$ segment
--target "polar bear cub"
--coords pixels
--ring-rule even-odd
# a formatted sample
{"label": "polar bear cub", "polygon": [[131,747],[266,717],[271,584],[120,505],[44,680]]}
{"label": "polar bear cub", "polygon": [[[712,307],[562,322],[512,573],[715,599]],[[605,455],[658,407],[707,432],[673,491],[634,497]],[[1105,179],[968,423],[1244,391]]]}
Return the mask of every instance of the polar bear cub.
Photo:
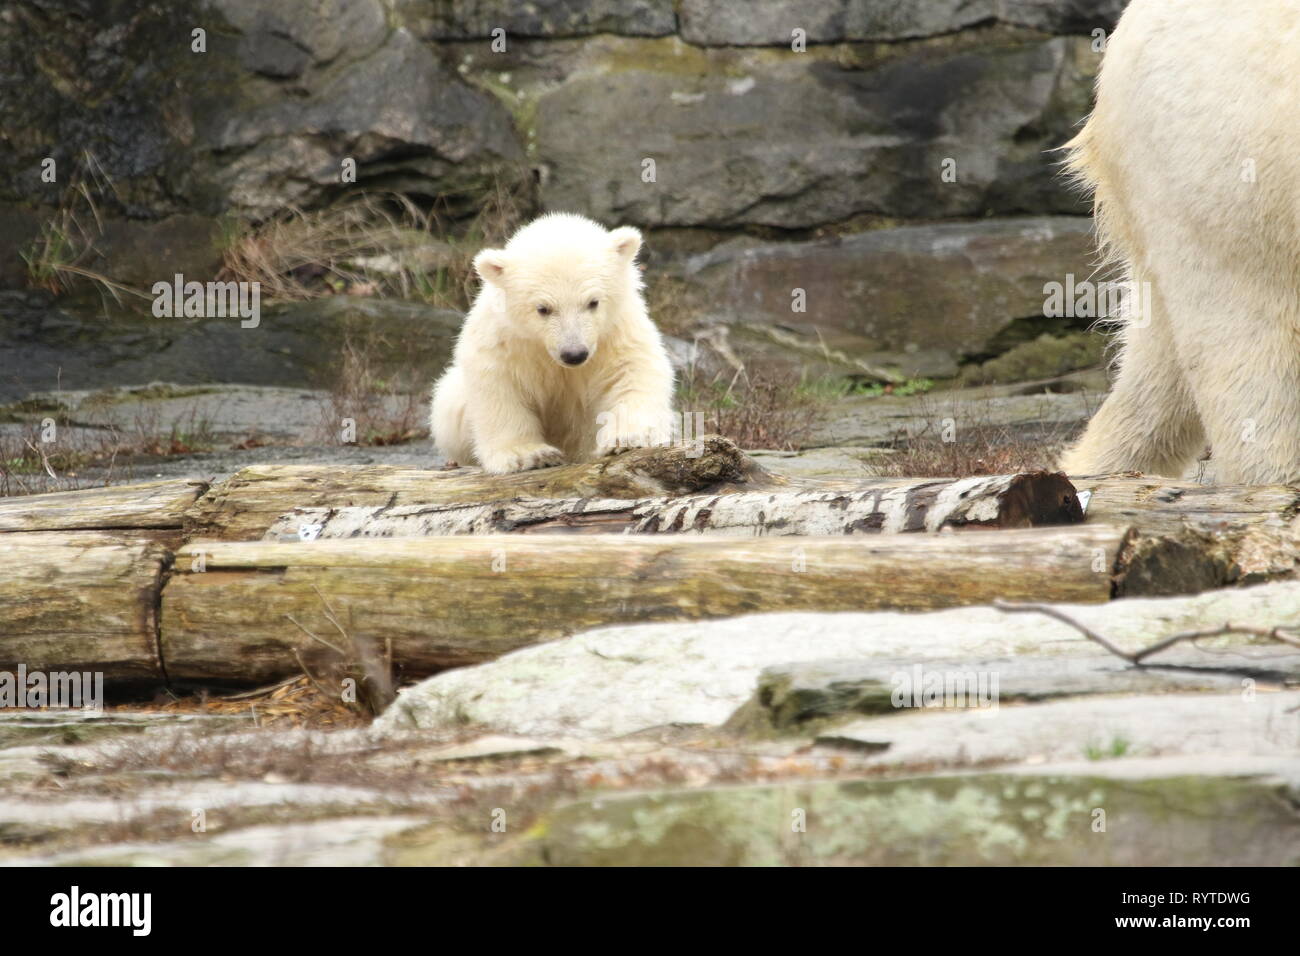
{"label": "polar bear cub", "polygon": [[434,387],[430,430],[440,453],[462,464],[477,462],[489,473],[502,474],[585,460],[633,447],[667,443],[673,439],[673,371],[660,334],[648,316],[635,259],[641,245],[641,234],[631,226],[608,230],[582,216],[552,212],[518,230],[503,249],[484,249],[473,262],[482,285],[458,337],[451,366]]}
{"label": "polar bear cub", "polygon": [[1107,45],[1093,116],[1069,148],[1073,173],[1095,191],[1099,232],[1112,260],[1123,264],[1130,286],[1148,289],[1141,313],[1122,320],[1119,372],[1114,388],[1079,443],[1062,458],[1062,468],[1075,475],[1136,471],[1179,477],[1209,443],[1221,482],[1259,484],[1300,481],[1300,80],[1300,0],[1257,0],[1232,4],[1217,0],[1132,0]]}

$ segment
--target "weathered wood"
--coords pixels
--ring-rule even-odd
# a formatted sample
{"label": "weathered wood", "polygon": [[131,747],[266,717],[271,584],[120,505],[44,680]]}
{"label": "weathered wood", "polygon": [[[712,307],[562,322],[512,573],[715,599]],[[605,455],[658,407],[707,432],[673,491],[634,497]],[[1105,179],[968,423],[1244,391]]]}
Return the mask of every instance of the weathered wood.
{"label": "weathered wood", "polygon": [[157,543],[134,535],[109,532],[62,532],[36,531],[0,536],[0,671],[15,672],[20,663],[31,671],[103,671],[106,681],[162,681],[163,673],[157,642],[157,611],[164,570],[171,554]]}
{"label": "weathered wood", "polygon": [[360,467],[271,465],[249,467],[214,487],[190,508],[185,524],[187,537],[233,541],[259,540],[278,517],[297,507],[397,506],[435,502],[448,505],[535,498],[551,499],[584,497],[634,499],[656,496],[783,486],[786,480],[771,476],[728,441],[715,436],[704,438],[698,455],[688,446],[635,450],[593,462],[498,476],[485,475],[480,469],[462,468],[442,471],[375,466]]}
{"label": "weathered wood", "polygon": [[193,543],[180,556],[162,600],[162,653],[172,679],[270,681],[298,671],[295,647],[313,656],[323,652],[289,617],[323,639],[337,643],[341,637],[326,616],[326,601],[350,635],[382,645],[391,640],[394,661],[410,676],[488,659],[514,649],[605,624],[727,616],[762,611],[810,610],[927,609],[1008,599],[1101,602],[1112,595],[1112,573],[1131,534],[1124,528],[1082,525],[995,533],[752,539],[545,535],[510,535],[302,542]]}
{"label": "weathered wood", "polygon": [[171,480],[19,497],[0,498],[0,532],[136,529],[178,529],[182,527],[184,514],[208,488],[207,483],[190,480]]}
{"label": "weathered wood", "polygon": [[1134,525],[1151,534],[1176,534],[1187,529],[1212,532],[1242,530],[1253,527],[1281,528],[1289,524],[1300,512],[1300,488],[1289,486],[1206,486],[1189,482],[1139,477],[1114,477],[1110,478],[1076,478],[1072,480],[1080,493],[1092,493],[1086,512],[1087,521]]}
{"label": "weathered wood", "polygon": [[411,537],[463,534],[563,532],[693,533],[735,536],[871,534],[939,530],[943,528],[1016,528],[1080,522],[1083,516],[1072,485],[1062,474],[1039,473],[924,482],[848,491],[827,490],[746,492],[630,501],[618,499],[530,499],[484,504],[422,504],[391,507],[297,508],[276,520],[264,537],[268,540],[290,540],[305,536],[329,539],[377,537]]}

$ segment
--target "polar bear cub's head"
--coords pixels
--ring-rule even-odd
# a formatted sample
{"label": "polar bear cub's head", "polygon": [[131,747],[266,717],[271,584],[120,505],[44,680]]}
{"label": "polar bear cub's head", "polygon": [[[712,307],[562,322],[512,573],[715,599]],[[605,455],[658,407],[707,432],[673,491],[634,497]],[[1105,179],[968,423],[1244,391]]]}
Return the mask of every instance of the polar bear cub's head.
{"label": "polar bear cub's head", "polygon": [[633,261],[641,245],[641,234],[633,227],[622,227],[609,231],[581,215],[552,212],[537,219],[517,231],[502,250],[484,250],[475,257],[474,268],[484,283],[501,291],[512,333],[541,342],[555,362],[568,367],[581,366],[595,354],[602,331],[620,320],[624,309],[639,302],[641,279]]}

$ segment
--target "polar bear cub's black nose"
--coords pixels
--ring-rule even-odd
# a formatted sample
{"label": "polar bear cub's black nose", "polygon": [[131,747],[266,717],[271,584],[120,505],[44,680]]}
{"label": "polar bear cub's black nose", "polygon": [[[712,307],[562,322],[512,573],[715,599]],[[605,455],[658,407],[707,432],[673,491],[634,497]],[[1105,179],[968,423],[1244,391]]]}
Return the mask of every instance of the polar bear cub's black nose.
{"label": "polar bear cub's black nose", "polygon": [[589,355],[589,351],[585,348],[578,348],[576,349],[565,349],[560,352],[561,361],[566,365],[571,366],[577,366],[586,361]]}

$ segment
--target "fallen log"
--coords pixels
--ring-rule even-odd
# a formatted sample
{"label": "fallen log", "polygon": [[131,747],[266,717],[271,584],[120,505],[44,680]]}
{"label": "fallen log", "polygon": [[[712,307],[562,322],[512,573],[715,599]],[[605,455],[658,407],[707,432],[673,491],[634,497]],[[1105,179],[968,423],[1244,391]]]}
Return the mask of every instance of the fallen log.
{"label": "fallen log", "polygon": [[44,531],[153,529],[181,529],[184,514],[208,488],[207,483],[189,480],[171,480],[19,497],[0,498],[0,533]]}
{"label": "fallen log", "polygon": [[1079,522],[1084,518],[1072,485],[1062,474],[1039,473],[869,486],[861,490],[762,491],[633,500],[611,499],[523,499],[507,502],[459,504],[434,503],[399,506],[297,508],[277,519],[263,537],[268,540],[438,536],[451,534],[624,532],[641,534],[692,533],[735,536],[872,534],[939,530],[945,528],[1018,528]]}
{"label": "fallen log", "polygon": [[[376,647],[391,647],[392,659],[406,677],[493,658],[511,650],[606,624],[707,618],[766,611],[814,610],[931,609],[1004,600],[1103,602],[1112,597],[1117,579],[1146,589],[1189,584],[1187,567],[1164,562],[1159,547],[1134,548],[1134,534],[1125,528],[1083,525],[981,534],[897,535],[862,537],[765,538],[743,541],[703,537],[515,536],[510,535],[301,542],[195,542],[178,558],[177,571],[162,594],[161,649],[172,680],[266,682],[299,672],[298,653],[309,663],[329,658],[345,634]],[[1214,565],[1208,562],[1191,587],[1213,586]]]}
{"label": "fallen log", "polygon": [[1286,528],[1300,513],[1300,488],[1289,486],[1207,486],[1190,482],[1141,477],[1111,477],[1107,478],[1073,478],[1075,488],[1092,496],[1086,511],[1088,521],[1134,525],[1151,534],[1177,534],[1184,531],[1227,532],[1259,527],[1277,529]]}
{"label": "fallen log", "polygon": [[170,561],[170,552],[155,542],[113,532],[60,532],[36,531],[0,536],[0,671],[15,672],[21,664],[29,671],[99,671],[109,682],[162,681],[164,674],[158,652],[157,611],[164,570]]}
{"label": "fallen log", "polygon": [[[855,503],[863,523],[852,531],[909,530],[947,526],[1022,527],[1074,520],[1076,501],[1067,498],[1070,482],[1062,476],[1039,475],[1031,481],[1013,476],[970,479],[796,479],[766,472],[727,440],[714,436],[704,439],[703,454],[693,459],[684,447],[637,450],[598,462],[492,477],[472,468],[438,471],[377,466],[359,467],[279,465],[252,466],[210,489],[185,515],[186,538],[252,542],[266,537],[274,524],[276,538],[296,535],[299,524],[322,525],[324,535],[374,535],[611,530],[660,531],[673,528],[679,515],[693,523],[703,509],[699,502],[650,502],[668,496],[781,491],[829,494],[826,503],[840,501],[840,493],[865,496]],[[1300,513],[1300,488],[1212,487],[1131,477],[1087,479],[1075,487],[1090,492],[1087,521],[1131,525],[1156,534],[1282,526]],[[777,533],[790,516],[759,508],[763,495],[736,500],[728,516],[710,515],[706,525],[714,533]],[[805,516],[794,515],[790,533],[839,532],[847,523],[813,505]],[[945,497],[969,491],[970,482],[979,490],[970,501]],[[998,500],[998,517],[976,513]],[[798,511],[808,498],[783,499]],[[371,508],[371,512],[340,513],[347,508]],[[880,503],[869,511],[863,503],[877,497]],[[999,490],[998,482],[1013,482],[1015,487]],[[373,524],[382,508],[386,521]]]}
{"label": "fallen log", "polygon": [[231,541],[260,540],[277,518],[295,508],[367,506],[393,507],[433,502],[448,505],[535,498],[614,498],[627,499],[784,486],[787,481],[768,474],[728,440],[712,436],[702,439],[702,447],[679,446],[634,450],[590,463],[563,466],[503,476],[486,475],[480,469],[461,468],[442,471],[375,466],[359,467],[275,465],[251,466],[213,487],[185,514],[186,537]]}

